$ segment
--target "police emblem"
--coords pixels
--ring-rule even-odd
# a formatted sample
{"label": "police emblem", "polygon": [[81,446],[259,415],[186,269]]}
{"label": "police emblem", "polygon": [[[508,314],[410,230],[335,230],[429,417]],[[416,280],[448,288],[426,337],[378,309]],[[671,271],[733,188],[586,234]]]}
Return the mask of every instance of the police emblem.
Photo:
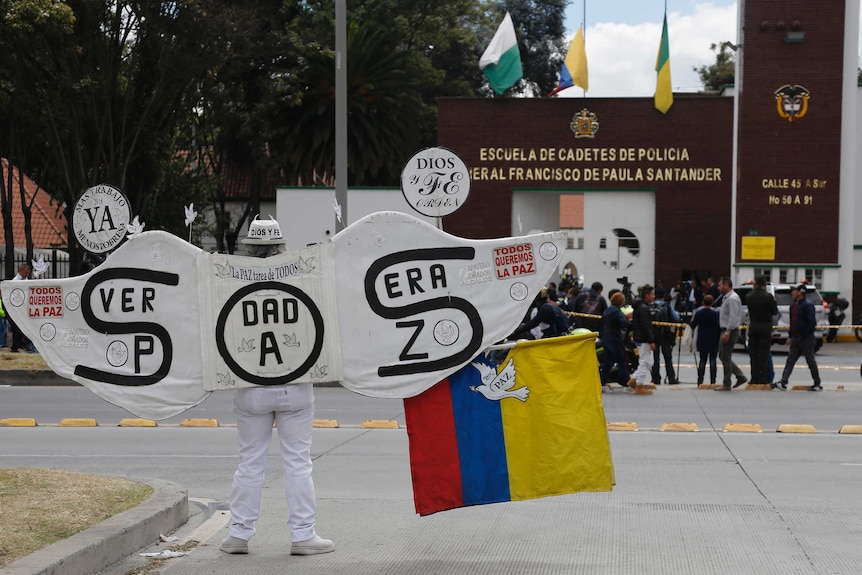
{"label": "police emblem", "polygon": [[810,94],[809,90],[800,85],[793,85],[785,84],[775,91],[776,105],[779,116],[786,119],[791,122],[806,115],[808,109]]}
{"label": "police emblem", "polygon": [[577,138],[594,138],[599,129],[599,123],[596,114],[585,108],[572,117],[570,124],[570,128]]}

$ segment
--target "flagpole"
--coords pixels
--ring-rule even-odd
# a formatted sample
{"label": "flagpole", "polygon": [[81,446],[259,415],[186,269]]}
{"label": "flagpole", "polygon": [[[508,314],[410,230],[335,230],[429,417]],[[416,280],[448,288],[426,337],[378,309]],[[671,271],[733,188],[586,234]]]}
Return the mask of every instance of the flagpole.
{"label": "flagpole", "polygon": [[[586,0],[584,0],[583,5],[583,28],[584,46],[584,50],[586,43]],[[583,97],[586,98],[586,94],[587,90],[582,87],[583,93]]]}

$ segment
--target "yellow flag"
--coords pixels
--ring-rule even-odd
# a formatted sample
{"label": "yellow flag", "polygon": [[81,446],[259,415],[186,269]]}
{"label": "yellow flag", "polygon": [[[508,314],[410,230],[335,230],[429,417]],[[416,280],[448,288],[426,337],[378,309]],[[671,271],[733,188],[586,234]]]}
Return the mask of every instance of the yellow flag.
{"label": "yellow flag", "polygon": [[581,26],[571,44],[564,62],[566,67],[570,73],[573,85],[581,86],[587,92],[589,84],[588,77],[588,70],[587,59],[585,49],[585,42],[583,26]]}

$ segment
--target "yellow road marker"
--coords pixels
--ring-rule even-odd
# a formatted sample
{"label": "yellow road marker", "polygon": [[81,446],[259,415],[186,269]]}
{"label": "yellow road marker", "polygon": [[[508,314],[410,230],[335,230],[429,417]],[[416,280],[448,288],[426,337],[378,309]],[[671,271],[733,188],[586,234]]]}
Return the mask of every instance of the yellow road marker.
{"label": "yellow road marker", "polygon": [[7,418],[5,419],[0,419],[0,427],[33,427],[37,426],[36,420],[32,418]]}
{"label": "yellow road marker", "polygon": [[135,418],[124,418],[119,422],[119,427],[156,427],[157,425],[154,420]]}
{"label": "yellow road marker", "polygon": [[398,429],[398,425],[397,421],[391,420],[366,420],[361,424],[361,428],[366,429]]}
{"label": "yellow road marker", "polygon": [[724,425],[723,431],[728,432],[747,432],[762,433],[762,428],[759,424],[737,423],[729,423]]}
{"label": "yellow road marker", "polygon": [[181,427],[219,427],[217,419],[184,419],[180,424]]}
{"label": "yellow road marker", "polygon": [[313,428],[338,428],[339,426],[337,420],[329,419],[313,419]]}
{"label": "yellow road marker", "polygon": [[690,432],[694,432],[699,431],[698,427],[696,423],[665,423],[660,427],[660,431]]}
{"label": "yellow road marker", "polygon": [[638,431],[638,425],[634,422],[608,422],[607,427],[608,431]]}
{"label": "yellow road marker", "polygon": [[784,433],[816,433],[816,430],[813,425],[803,424],[782,424],[777,428],[777,432]]}
{"label": "yellow road marker", "polygon": [[95,419],[89,418],[65,418],[60,421],[59,426],[72,427],[94,427],[98,425]]}

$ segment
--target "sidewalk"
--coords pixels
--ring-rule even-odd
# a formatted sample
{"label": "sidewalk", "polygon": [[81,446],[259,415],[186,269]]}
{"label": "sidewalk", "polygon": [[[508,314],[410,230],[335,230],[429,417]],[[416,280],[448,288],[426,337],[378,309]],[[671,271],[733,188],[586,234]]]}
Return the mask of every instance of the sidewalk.
{"label": "sidewalk", "polygon": [[[857,495],[861,468],[839,464],[859,461],[862,436],[783,436],[779,434],[675,433],[611,433],[618,486],[610,493],[588,493],[460,509],[420,518],[414,513],[404,430],[351,431],[318,429],[315,434],[315,478],[318,495],[318,532],[336,543],[336,553],[310,557],[290,556],[288,535],[284,523],[286,511],[279,473],[272,474],[263,493],[262,516],[248,555],[226,555],[217,548],[227,531],[227,511],[220,511],[195,519],[177,532],[180,538],[200,541],[186,556],[164,561],[155,572],[161,575],[218,575],[288,573],[339,575],[384,574],[400,575],[525,574],[717,574],[862,573],[862,548],[857,541],[862,524],[862,501]],[[136,555],[101,575],[122,575],[146,567],[149,561]],[[163,545],[146,551],[159,552]]]}

